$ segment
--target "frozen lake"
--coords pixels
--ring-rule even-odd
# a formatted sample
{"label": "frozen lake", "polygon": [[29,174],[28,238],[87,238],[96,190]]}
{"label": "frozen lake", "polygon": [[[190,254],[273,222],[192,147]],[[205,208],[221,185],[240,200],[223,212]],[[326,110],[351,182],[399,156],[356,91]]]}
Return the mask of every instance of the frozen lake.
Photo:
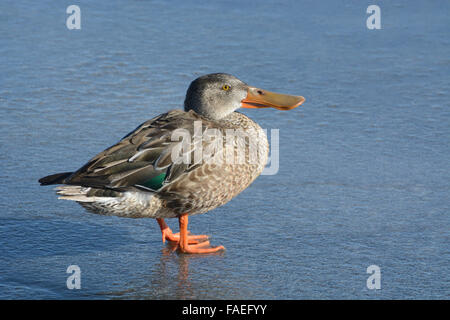
{"label": "frozen lake", "polygon": [[[340,4],[334,1],[216,2],[200,5],[193,1],[76,1],[81,9],[81,30],[66,29],[68,1],[57,5],[54,1],[2,1],[0,10],[0,299],[411,299],[450,299],[450,284],[450,191],[450,30],[448,1],[380,1],[382,30],[367,30],[367,3],[353,1]],[[273,110],[243,110],[265,129],[280,129],[280,166],[278,174],[261,176],[247,190],[225,206],[190,220],[191,232],[211,234],[211,245],[224,245],[227,250],[219,255],[195,256],[170,253],[154,220],[105,217],[91,214],[75,203],[58,200],[51,187],[40,187],[37,180],[47,174],[74,170],[143,122],[170,109],[181,108],[188,85],[198,75],[225,71],[252,85],[273,91],[303,95],[307,101],[299,108],[289,112]],[[81,270],[81,290],[68,290],[66,284],[68,265],[78,265]],[[377,264],[381,270],[381,290],[368,290],[366,267]],[[167,220],[173,229],[178,229],[177,220]]]}

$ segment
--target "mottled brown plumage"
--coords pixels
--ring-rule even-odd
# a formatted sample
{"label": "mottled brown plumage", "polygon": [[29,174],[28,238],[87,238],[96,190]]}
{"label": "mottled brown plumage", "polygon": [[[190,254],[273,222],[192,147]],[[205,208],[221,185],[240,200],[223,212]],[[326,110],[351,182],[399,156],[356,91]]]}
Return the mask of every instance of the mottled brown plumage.
{"label": "mottled brown plumage", "polygon": [[[258,163],[249,163],[248,146],[250,139],[235,139],[234,165],[216,159],[224,154],[214,154],[209,164],[205,161],[186,163],[173,163],[171,156],[174,147],[180,147],[181,141],[172,141],[172,133],[182,128],[191,134],[191,143],[187,149],[191,152],[191,160],[194,160],[194,122],[201,124],[202,132],[208,129],[218,129],[224,137],[227,129],[239,129],[254,135],[252,139],[258,139],[258,135],[265,137],[264,133],[258,125],[243,114],[235,112],[221,121],[211,120],[201,116],[192,111],[173,110],[144,123],[113,146],[100,153],[81,168],[60,182],[71,187],[61,187],[58,193],[65,199],[77,201],[89,210],[100,214],[133,217],[137,218],[142,217],[163,218],[176,217],[186,212],[191,215],[206,212],[226,203],[243,190],[260,174],[267,160],[268,139],[260,140],[261,158]],[[161,188],[153,189],[144,185],[145,182],[161,174],[166,174]],[[237,163],[238,148],[246,150],[244,163]],[[202,139],[202,147],[204,151],[212,142]],[[147,205],[139,205],[139,199],[148,199]],[[119,204],[127,201],[126,208]],[[225,138],[222,147],[226,148]],[[136,205],[131,204],[135,201]]]}
{"label": "mottled brown plumage", "polygon": [[189,247],[189,243],[197,243],[180,232],[182,240],[176,240],[178,236],[173,235],[162,219],[176,217],[180,218],[180,229],[186,229],[187,221],[184,216],[204,213],[226,203],[250,185],[262,171],[267,161],[268,145],[266,136],[258,124],[235,110],[241,107],[263,107],[272,106],[279,109],[290,109],[302,103],[304,98],[277,94],[251,87],[231,75],[223,74],[211,74],[199,78],[192,82],[186,95],[185,110],[173,110],[145,122],[114,145],[97,155],[77,171],[51,175],[39,180],[42,185],[55,184],[64,184],[57,188],[61,199],[74,200],[90,211],[98,214],[137,218],[148,217],[157,218],[163,233],[163,240],[180,241],[182,252],[203,253],[217,251],[217,248],[202,249]]}

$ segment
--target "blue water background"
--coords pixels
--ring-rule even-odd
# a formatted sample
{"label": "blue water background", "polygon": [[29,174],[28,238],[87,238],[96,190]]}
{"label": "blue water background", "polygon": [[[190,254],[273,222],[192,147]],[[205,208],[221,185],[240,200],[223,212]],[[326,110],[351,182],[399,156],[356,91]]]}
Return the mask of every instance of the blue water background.
{"label": "blue water background", "polygon": [[[5,299],[355,299],[448,299],[450,291],[449,245],[450,205],[450,1],[209,1],[204,3],[192,1],[23,1],[1,0],[0,11],[0,298]],[[302,95],[308,100],[301,108],[288,112],[273,110],[249,110],[243,111],[266,129],[280,129],[280,167],[277,175],[259,177],[254,184],[227,205],[190,220],[191,232],[212,234],[212,244],[223,244],[227,249],[222,255],[192,256],[167,252],[155,220],[94,216],[75,203],[58,200],[50,187],[40,187],[36,181],[44,175],[77,169],[98,152],[111,145],[142,122],[168,110],[181,107],[187,87],[196,76],[213,72],[230,72],[249,84],[269,90]],[[66,29],[66,8],[73,3],[81,6],[81,30]],[[367,7],[372,3],[381,6],[381,30],[366,29]],[[68,290],[66,284],[68,265],[79,265],[82,275],[81,290]],[[381,290],[368,290],[366,268],[372,264],[381,267]],[[169,221],[173,229],[177,229],[176,220]]]}

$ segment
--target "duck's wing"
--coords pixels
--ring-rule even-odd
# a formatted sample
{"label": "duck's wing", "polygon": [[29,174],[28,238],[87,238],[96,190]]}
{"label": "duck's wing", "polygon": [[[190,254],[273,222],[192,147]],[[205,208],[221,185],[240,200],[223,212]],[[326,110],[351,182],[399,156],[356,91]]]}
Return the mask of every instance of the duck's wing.
{"label": "duck's wing", "polygon": [[[186,112],[179,110],[174,110],[147,121],[125,136],[121,141],[100,153],[78,170],[64,180],[64,184],[78,185],[90,187],[123,191],[135,188],[151,192],[158,190],[163,186],[172,182],[184,174],[198,167],[199,163],[194,161],[187,163],[172,160],[172,152],[190,153],[190,159],[195,160],[193,154],[198,145],[193,138],[195,129],[195,122],[201,120],[200,127],[203,131],[205,127],[214,128],[217,124],[202,117],[192,111]],[[207,142],[200,140],[203,147]],[[183,141],[183,137],[188,139]]]}

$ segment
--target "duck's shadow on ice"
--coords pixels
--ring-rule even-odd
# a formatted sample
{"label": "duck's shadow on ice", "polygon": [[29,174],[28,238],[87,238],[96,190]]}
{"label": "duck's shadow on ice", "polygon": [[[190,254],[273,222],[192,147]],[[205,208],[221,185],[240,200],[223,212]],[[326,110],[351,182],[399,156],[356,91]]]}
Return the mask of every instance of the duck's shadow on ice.
{"label": "duck's shadow on ice", "polygon": [[[132,280],[126,285],[126,289],[112,292],[102,292],[100,295],[112,298],[127,299],[175,299],[179,300],[208,298],[211,285],[210,280],[215,282],[216,278],[213,274],[209,274],[208,270],[214,265],[221,262],[225,257],[225,253],[222,251],[217,253],[201,255],[197,255],[178,253],[172,245],[167,245],[161,251],[159,257],[159,262],[156,262],[148,273],[144,273],[142,278]],[[215,285],[220,286],[216,281]]]}

